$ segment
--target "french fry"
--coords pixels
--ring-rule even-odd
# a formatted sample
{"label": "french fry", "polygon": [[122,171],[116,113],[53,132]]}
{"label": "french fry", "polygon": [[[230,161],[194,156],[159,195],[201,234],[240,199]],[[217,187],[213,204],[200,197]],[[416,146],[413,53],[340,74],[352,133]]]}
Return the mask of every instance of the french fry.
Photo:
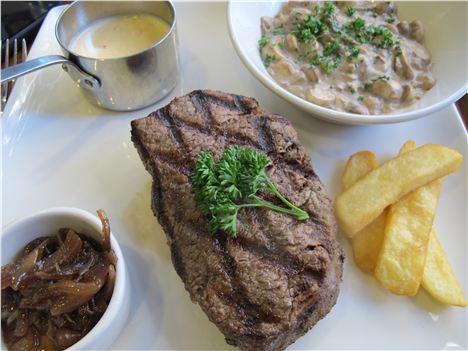
{"label": "french fry", "polygon": [[450,265],[443,249],[437,237],[437,235],[434,229],[432,229],[429,237],[428,248],[424,272],[421,284],[428,293],[440,302],[451,305],[463,307],[468,306],[468,304],[463,291]]}
{"label": "french fry", "polygon": [[374,153],[368,150],[364,150],[351,155],[346,164],[344,171],[343,170],[342,183],[343,187],[345,190],[349,188],[371,171],[378,167],[377,159]]}
{"label": "french fry", "polygon": [[[366,273],[373,274],[382,243],[386,219],[386,210],[372,222],[356,234],[352,240],[352,245],[354,260],[357,266]],[[370,151],[360,151],[350,157],[345,167],[342,178],[343,188],[347,189],[371,171],[379,166],[375,154]]]}
{"label": "french fry", "polygon": [[[467,307],[468,303],[461,287],[455,276],[436,234],[435,230],[432,228],[429,235],[429,239],[427,245],[427,254],[421,284],[426,291],[437,300],[443,303],[455,306]],[[352,241],[353,254],[356,265],[365,272],[373,274],[382,245],[384,234],[387,209],[371,223],[356,234]],[[346,190],[372,170],[378,167],[377,161],[374,153],[370,151],[360,151],[350,157],[344,170],[342,178],[343,188]],[[408,152],[417,147],[413,141],[409,141],[401,148],[400,153]]]}
{"label": "french fry", "polygon": [[[428,242],[443,179],[438,179],[426,185],[416,189],[391,206],[388,213],[381,250],[377,262],[374,273],[377,280],[387,289],[395,294],[413,296],[417,293],[423,276],[427,252]],[[408,141],[400,151],[400,155],[408,155],[415,147],[414,142]]]}
{"label": "french fry", "polygon": [[462,162],[463,156],[456,151],[440,145],[427,144],[407,153],[397,156],[369,173],[363,178],[352,186],[338,197],[335,203],[335,212],[342,229],[348,236],[352,237],[381,214],[386,207],[396,202],[410,192],[432,181],[440,178],[458,169]]}
{"label": "french fry", "polygon": [[378,257],[383,243],[387,214],[387,208],[375,220],[358,232],[352,240],[353,257],[357,266],[363,271],[370,274],[374,274]]}

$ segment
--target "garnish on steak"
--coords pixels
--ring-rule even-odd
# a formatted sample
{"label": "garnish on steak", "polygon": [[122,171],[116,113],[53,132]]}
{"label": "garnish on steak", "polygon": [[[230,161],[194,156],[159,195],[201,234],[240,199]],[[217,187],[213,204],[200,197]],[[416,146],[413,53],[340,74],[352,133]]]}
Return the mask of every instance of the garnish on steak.
{"label": "garnish on steak", "polygon": [[[241,148],[237,145],[225,149],[219,161],[215,162],[212,152],[202,150],[197,158],[195,170],[192,175],[192,183],[195,189],[195,199],[202,213],[211,217],[207,227],[213,233],[222,229],[235,238],[237,229],[237,216],[240,209],[250,207],[261,207],[291,215],[300,220],[304,220],[309,218],[307,213],[292,204],[280,194],[265,172],[265,168],[269,162],[268,157],[252,148]],[[271,192],[289,208],[285,208],[263,200],[256,195],[259,190]]]}
{"label": "garnish on steak", "polygon": [[[330,311],[337,299],[342,272],[343,253],[336,239],[336,225],[330,201],[322,184],[310,165],[310,160],[298,139],[296,132],[286,118],[265,112],[254,99],[221,92],[201,90],[176,98],[168,105],[152,113],[148,117],[132,121],[132,139],[146,168],[153,176],[152,208],[166,234],[174,265],[193,301],[197,302],[210,319],[225,336],[227,342],[244,350],[282,350],[306,332]],[[251,148],[264,154],[272,161],[266,168],[266,174],[286,199],[308,213],[309,219],[302,221],[289,215],[262,208],[246,208],[238,213],[236,239],[219,231],[213,235],[205,228],[209,220],[197,207],[191,177],[201,150],[212,152],[215,160],[219,160],[224,150],[235,145]],[[278,204],[272,193],[261,191],[257,194],[262,200]]]}

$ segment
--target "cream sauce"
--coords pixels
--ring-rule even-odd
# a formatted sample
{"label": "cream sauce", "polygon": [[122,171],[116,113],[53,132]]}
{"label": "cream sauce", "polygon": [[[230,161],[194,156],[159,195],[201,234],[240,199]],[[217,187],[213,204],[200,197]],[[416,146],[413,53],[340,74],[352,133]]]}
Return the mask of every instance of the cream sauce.
{"label": "cream sauce", "polygon": [[73,37],[69,46],[70,51],[81,56],[103,59],[124,57],[136,54],[148,48],[157,42],[169,31],[170,27],[168,23],[158,17],[146,14],[133,15],[113,16],[100,19],[92,22]]}
{"label": "cream sauce", "polygon": [[381,1],[372,2],[362,1],[349,2],[311,1],[291,1],[284,5],[276,17],[261,17],[262,37],[259,42],[260,53],[268,71],[275,81],[292,93],[313,103],[336,110],[362,114],[379,114],[390,113],[417,102],[436,82],[431,70],[431,56],[422,44],[424,37],[424,27],[418,19],[410,23],[398,18],[396,8],[393,2]]}

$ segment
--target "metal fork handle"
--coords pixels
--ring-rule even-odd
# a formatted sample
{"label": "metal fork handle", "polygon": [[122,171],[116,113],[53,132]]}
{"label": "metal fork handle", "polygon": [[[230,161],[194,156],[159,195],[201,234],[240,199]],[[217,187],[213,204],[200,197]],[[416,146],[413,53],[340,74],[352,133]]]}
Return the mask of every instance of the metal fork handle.
{"label": "metal fork handle", "polygon": [[69,73],[72,77],[75,80],[84,88],[88,90],[93,90],[99,88],[101,85],[98,78],[84,71],[74,63],[63,56],[57,55],[49,55],[30,60],[5,69],[1,70],[1,83],[3,83],[52,65],[61,64],[63,69]]}

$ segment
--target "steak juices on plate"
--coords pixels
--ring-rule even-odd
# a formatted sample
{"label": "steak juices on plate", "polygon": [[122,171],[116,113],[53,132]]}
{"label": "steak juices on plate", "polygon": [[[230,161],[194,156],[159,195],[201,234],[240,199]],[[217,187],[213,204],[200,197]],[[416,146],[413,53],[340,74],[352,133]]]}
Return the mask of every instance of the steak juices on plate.
{"label": "steak juices on plate", "polygon": [[[342,273],[343,253],[336,239],[336,226],[331,203],[322,184],[310,164],[310,159],[298,140],[297,133],[286,118],[266,112],[251,98],[214,91],[200,90],[175,99],[168,105],[152,113],[148,117],[132,121],[132,139],[146,168],[153,177],[152,208],[166,234],[174,266],[190,295],[225,336],[227,342],[244,350],[282,350],[306,332],[330,311],[337,299]],[[218,158],[225,148],[233,145],[253,148],[267,155],[270,160],[266,172],[281,194],[308,213],[310,218],[305,221],[299,221],[290,216],[265,209],[252,208],[240,210],[237,221],[237,237],[230,237],[222,231],[212,234],[206,229],[207,219],[198,209],[194,198],[191,177],[200,150],[209,150]],[[268,195],[260,193],[267,200]]]}

